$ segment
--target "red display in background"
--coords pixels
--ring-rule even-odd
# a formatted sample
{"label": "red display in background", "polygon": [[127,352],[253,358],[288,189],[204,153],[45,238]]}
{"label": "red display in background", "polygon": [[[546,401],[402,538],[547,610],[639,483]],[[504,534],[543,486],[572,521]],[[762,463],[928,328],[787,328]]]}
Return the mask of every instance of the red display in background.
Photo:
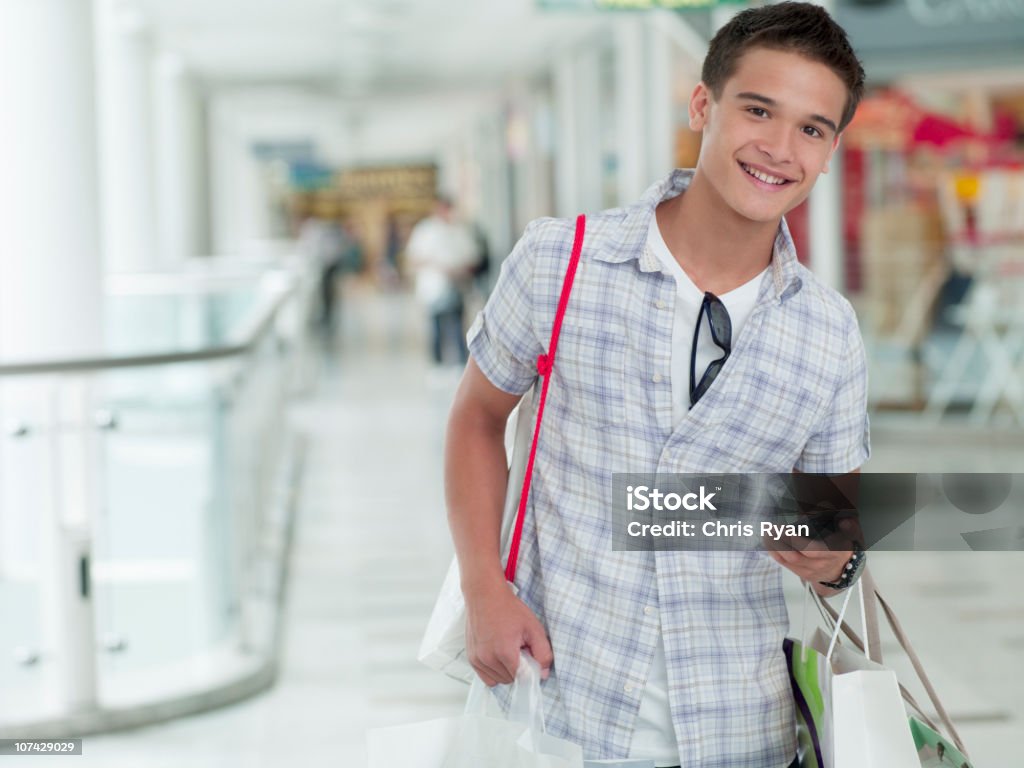
{"label": "red display in background", "polygon": [[845,290],[849,293],[859,293],[862,288],[861,247],[861,220],[864,213],[865,189],[865,158],[863,150],[854,147],[845,149],[842,155],[843,170],[842,219],[842,243],[844,259]]}

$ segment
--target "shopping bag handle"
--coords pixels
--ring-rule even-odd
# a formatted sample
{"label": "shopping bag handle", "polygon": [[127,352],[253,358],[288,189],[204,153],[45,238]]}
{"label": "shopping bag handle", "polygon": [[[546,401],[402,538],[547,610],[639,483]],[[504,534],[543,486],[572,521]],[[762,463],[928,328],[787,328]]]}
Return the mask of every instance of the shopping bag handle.
{"label": "shopping bag handle", "polygon": [[846,593],[840,609],[835,619],[835,623],[825,657],[826,661],[830,661],[836,644],[841,633],[842,628],[848,627],[844,619],[852,594],[853,588],[849,588]]}
{"label": "shopping bag handle", "polygon": [[506,582],[514,583],[517,565],[520,543],[542,421],[561,328],[581,254],[584,238],[586,217],[582,214],[577,217],[574,241],[569,262],[564,279],[549,342],[547,353],[539,356],[537,362],[537,371],[542,379],[542,386],[537,411],[530,452],[527,463],[505,570]]}
{"label": "shopping bag handle", "polygon": [[523,648],[520,652],[520,659],[512,686],[508,716],[509,720],[528,725],[534,734],[546,733],[541,686],[541,669],[539,663]]}
{"label": "shopping bag handle", "polygon": [[[546,733],[541,686],[541,671],[539,663],[524,649],[520,651],[519,662],[511,688],[507,717],[509,721],[522,723],[530,728],[534,734]],[[465,708],[465,715],[487,716],[489,689],[479,676],[475,676],[470,688]]]}
{"label": "shopping bag handle", "polygon": [[[833,607],[814,593],[809,584],[806,592],[807,596],[813,595],[815,604],[829,629],[830,633],[835,630],[837,617],[841,616],[841,612],[837,613]],[[903,698],[921,717],[924,722],[934,730],[939,731],[938,727],[903,684],[897,681]],[[867,648],[857,632],[845,622],[842,622],[842,632],[853,645],[857,649],[867,655]],[[806,642],[806,631],[804,637]]]}
{"label": "shopping bag handle", "polygon": [[[960,752],[970,760],[970,757],[959,734],[941,701],[908,637],[891,607],[879,592],[878,587],[869,569],[865,568],[859,580],[866,604],[865,621],[869,637],[874,624],[875,639],[869,641],[868,648],[879,648],[877,606],[880,605],[890,628],[897,641],[906,653],[916,673],[947,732]],[[816,595],[818,603],[857,648],[866,652],[865,645],[856,632],[842,619],[842,615],[820,597]],[[900,683],[901,695],[922,717],[926,724],[934,730],[939,730],[906,688]],[[880,650],[877,657],[874,661],[880,661]]]}
{"label": "shopping bag handle", "polygon": [[[931,682],[917,654],[905,633],[894,611],[884,598],[877,591],[877,587],[872,587],[879,604],[882,608],[892,632],[903,649],[907,654],[918,676],[939,716],[960,752],[969,759],[971,759],[958,733]],[[873,578],[869,584],[874,585]]]}

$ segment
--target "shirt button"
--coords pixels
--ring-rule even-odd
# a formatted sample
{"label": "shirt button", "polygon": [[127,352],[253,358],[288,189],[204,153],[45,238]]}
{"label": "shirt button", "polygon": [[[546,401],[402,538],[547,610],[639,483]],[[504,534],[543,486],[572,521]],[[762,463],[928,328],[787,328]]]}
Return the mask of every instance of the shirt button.
{"label": "shirt button", "polygon": [[659,300],[655,302],[655,304],[656,308],[660,309],[664,309],[668,306],[666,302],[662,300]]}
{"label": "shirt button", "polygon": [[654,613],[654,609],[650,606],[646,606],[643,610],[644,610],[644,614],[649,616],[653,614]]}
{"label": "shirt button", "polygon": [[633,689],[633,685],[627,683],[624,687],[624,692],[628,693],[632,693]]}
{"label": "shirt button", "polygon": [[662,375],[659,373],[657,373],[653,375],[652,380],[654,383],[660,383],[663,379]]}

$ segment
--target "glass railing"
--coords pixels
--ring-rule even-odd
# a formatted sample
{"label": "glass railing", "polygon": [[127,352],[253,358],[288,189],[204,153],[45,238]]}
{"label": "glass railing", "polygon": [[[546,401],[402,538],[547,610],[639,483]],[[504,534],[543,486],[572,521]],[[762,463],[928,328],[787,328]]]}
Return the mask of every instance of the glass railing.
{"label": "glass railing", "polygon": [[104,302],[105,348],[58,360],[0,360],[0,684],[0,737],[65,736],[161,719],[232,700],[267,685],[273,677],[280,573],[288,544],[290,486],[298,454],[289,443],[284,417],[287,399],[305,385],[311,278],[299,268],[255,269],[235,265],[186,274],[122,277],[110,282]]}

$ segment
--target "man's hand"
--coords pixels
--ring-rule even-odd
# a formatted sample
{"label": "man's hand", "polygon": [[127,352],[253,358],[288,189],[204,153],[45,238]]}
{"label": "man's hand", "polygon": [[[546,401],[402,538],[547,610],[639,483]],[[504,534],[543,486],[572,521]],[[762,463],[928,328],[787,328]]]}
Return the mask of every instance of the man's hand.
{"label": "man's hand", "polygon": [[819,582],[839,582],[854,551],[854,543],[864,542],[864,537],[856,511],[859,500],[860,468],[843,475],[831,476],[804,475],[797,470],[793,473],[803,476],[803,496],[810,496],[803,509],[808,518],[800,518],[797,522],[809,522],[816,535],[812,538],[785,536],[778,540],[764,538],[765,549],[774,560],[812,585],[818,595],[826,598],[840,592]]}
{"label": "man's hand", "polygon": [[491,686],[500,683],[511,683],[514,679],[520,656],[520,649],[526,647],[541,667],[543,680],[547,678],[553,659],[552,649],[543,626],[530,609],[516,596],[505,582],[492,584],[467,596],[466,646],[469,662],[485,684]]}
{"label": "man's hand", "polygon": [[853,543],[864,540],[857,516],[840,518],[836,531],[824,538],[782,537],[778,540],[764,539],[765,549],[774,560],[811,584],[819,596],[828,597],[840,591],[825,586],[819,582],[836,582],[841,578],[845,566],[853,554]]}
{"label": "man's hand", "polygon": [[[765,548],[769,555],[779,564],[793,572],[805,581],[809,582],[820,596],[827,597],[838,593],[839,591],[825,586],[818,582],[836,582],[841,576],[844,568],[854,551],[830,550],[822,541],[795,537],[788,540],[784,539],[774,543],[772,548]],[[789,548],[784,549],[773,547],[788,544]]]}

